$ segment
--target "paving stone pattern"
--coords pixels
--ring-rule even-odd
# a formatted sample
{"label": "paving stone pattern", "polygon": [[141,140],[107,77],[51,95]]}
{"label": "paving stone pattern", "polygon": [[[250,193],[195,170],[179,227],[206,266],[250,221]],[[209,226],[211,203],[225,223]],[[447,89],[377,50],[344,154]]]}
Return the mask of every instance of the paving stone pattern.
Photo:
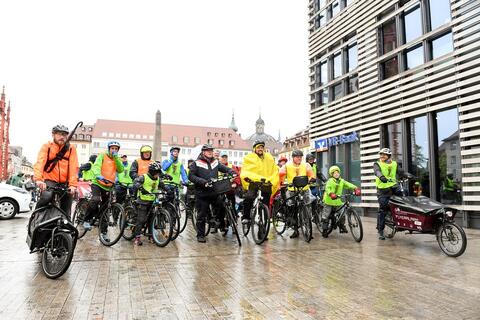
{"label": "paving stone pattern", "polygon": [[28,215],[22,214],[12,220],[0,222],[0,319],[338,319],[480,319],[480,230],[467,230],[468,246],[465,254],[458,258],[449,258],[442,253],[433,235],[415,235],[397,234],[393,240],[379,241],[376,237],[374,219],[363,218],[366,234],[361,244],[355,243],[349,234],[341,235],[336,231],[327,239],[322,239],[317,230],[311,243],[307,244],[302,240],[272,235],[263,246],[256,246],[251,238],[242,238],[244,244],[240,249],[232,236],[209,235],[207,244],[196,243],[192,225],[174,242],[162,249],[146,242],[142,247],[133,247],[132,243],[123,239],[113,247],[105,247],[98,241],[95,229],[78,242],[72,264],[66,274],[57,280],[48,280],[41,270],[39,254],[29,254],[25,239]]}

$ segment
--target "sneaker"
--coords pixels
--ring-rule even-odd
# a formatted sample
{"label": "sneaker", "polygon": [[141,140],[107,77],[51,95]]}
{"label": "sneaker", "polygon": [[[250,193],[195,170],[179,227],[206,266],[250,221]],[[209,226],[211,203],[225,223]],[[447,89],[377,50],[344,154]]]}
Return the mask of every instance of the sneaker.
{"label": "sneaker", "polygon": [[92,227],[90,223],[86,221],[83,223],[83,228],[88,231],[92,230]]}
{"label": "sneaker", "polygon": [[198,237],[197,236],[197,241],[201,243],[206,243],[206,241],[205,237],[200,237],[202,236]]}
{"label": "sneaker", "polygon": [[293,231],[295,232],[290,236],[291,239],[296,238],[300,237],[299,236],[299,234],[298,230]]}
{"label": "sneaker", "polygon": [[379,238],[378,236],[379,240],[385,240],[386,239],[384,235],[383,230],[378,232]]}
{"label": "sneaker", "polygon": [[339,229],[340,233],[348,233],[348,230],[347,230],[345,225],[341,225],[340,227],[339,225]]}
{"label": "sneaker", "polygon": [[140,246],[144,243],[142,242],[140,237],[135,237],[134,244],[134,246]]}
{"label": "sneaker", "polygon": [[107,234],[106,233],[102,233],[101,235],[102,239],[106,242],[110,242],[110,239],[109,239]]}

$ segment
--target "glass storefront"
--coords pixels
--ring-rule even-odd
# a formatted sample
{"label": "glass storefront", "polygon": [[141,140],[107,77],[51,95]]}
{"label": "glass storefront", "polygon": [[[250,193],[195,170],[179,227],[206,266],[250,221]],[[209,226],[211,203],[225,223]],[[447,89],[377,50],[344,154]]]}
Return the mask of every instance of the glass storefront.
{"label": "glass storefront", "polygon": [[410,189],[416,196],[423,195],[428,197],[430,196],[429,185],[429,151],[428,128],[427,116],[423,116],[416,118],[410,120],[410,132],[411,160],[410,173],[414,175],[416,178],[410,181]]}

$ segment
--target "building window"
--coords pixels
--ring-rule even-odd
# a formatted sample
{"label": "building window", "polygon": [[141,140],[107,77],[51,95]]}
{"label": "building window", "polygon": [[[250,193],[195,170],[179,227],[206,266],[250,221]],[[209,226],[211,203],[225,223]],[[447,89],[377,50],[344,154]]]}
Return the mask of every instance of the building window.
{"label": "building window", "polygon": [[135,135],[133,134],[129,134],[129,137],[130,139],[134,139]]}
{"label": "building window", "polygon": [[188,144],[190,141],[189,137],[185,136],[184,138],[183,136],[183,143]]}
{"label": "building window", "polygon": [[420,65],[424,64],[424,54],[423,47],[421,44],[420,46],[406,50],[406,69],[412,69]]}
{"label": "building window", "polygon": [[450,164],[454,165],[455,163],[456,165],[456,156],[451,156],[451,159]]}
{"label": "building window", "polygon": [[403,142],[402,135],[403,131],[401,122],[394,122],[396,123],[391,123],[387,125],[387,137],[385,142],[386,146],[390,148],[392,152],[392,158],[396,160],[399,166],[399,167],[403,168]]}
{"label": "building window", "polygon": [[210,137],[211,136],[211,132],[207,132],[207,136]]}
{"label": "building window", "polygon": [[135,137],[137,139],[141,139],[141,135],[140,134],[136,134]]}
{"label": "building window", "polygon": [[331,6],[331,14],[332,20],[340,11],[340,5],[339,1],[334,1]]}
{"label": "building window", "polygon": [[83,134],[79,134],[78,137],[79,140],[83,140],[84,139],[84,135]]}
{"label": "building window", "polygon": [[187,154],[190,155],[192,150],[193,149],[188,148],[187,150]]}
{"label": "building window", "polygon": [[231,132],[230,134],[229,132],[228,137],[231,138],[232,136]]}
{"label": "building window", "polygon": [[121,138],[121,133],[116,133],[115,136],[117,138]]}
{"label": "building window", "polygon": [[200,144],[200,138],[199,137],[195,137],[194,139],[194,143],[196,144]]}
{"label": "building window", "polygon": [[234,151],[234,157],[238,157],[238,152],[236,151]]}
{"label": "building window", "polygon": [[342,75],[342,58],[341,51],[333,56],[333,77],[334,79]]}
{"label": "building window", "polygon": [[333,98],[332,100],[334,101],[342,97],[343,97],[343,82],[341,82],[336,84],[335,84],[332,89]]}
{"label": "building window", "polygon": [[435,59],[439,57],[449,53],[453,51],[453,44],[452,33],[448,33],[446,34],[441,36],[433,40],[432,41],[432,59]]}
{"label": "building window", "polygon": [[389,78],[398,74],[398,60],[396,56],[388,60],[383,63],[383,79],[385,79]]}
{"label": "building window", "polygon": [[102,132],[102,137],[107,137],[107,132]]}
{"label": "building window", "polygon": [[89,127],[88,130],[90,133],[92,131],[92,127]]}
{"label": "building window", "polygon": [[386,22],[382,27],[382,53],[385,54],[396,49],[397,45],[397,35],[395,18],[391,20]]}
{"label": "building window", "polygon": [[94,142],[93,144],[94,148],[99,148],[100,147],[100,143],[98,142]]}
{"label": "building window", "polygon": [[218,137],[218,133],[214,133],[214,136],[217,137]]}
{"label": "building window", "polygon": [[229,151],[228,153],[230,158],[232,155],[232,151]]}
{"label": "building window", "polygon": [[451,21],[451,13],[450,0],[429,0],[431,31]]}
{"label": "building window", "polygon": [[176,136],[172,136],[172,140],[171,138],[172,142],[173,143],[177,143],[178,141],[178,137]]}
{"label": "building window", "polygon": [[419,37],[423,34],[422,25],[421,11],[420,6],[416,6],[415,8],[405,13],[404,17],[404,21],[405,43],[407,43]]}
{"label": "building window", "polygon": [[152,136],[151,134],[149,137],[150,140],[153,140],[154,138],[153,134]]}
{"label": "building window", "polygon": [[348,93],[354,93],[358,91],[358,85],[359,87],[358,80],[358,75],[354,75],[350,77],[349,76],[348,83]]}
{"label": "building window", "polygon": [[315,29],[319,29],[325,25],[326,23],[326,13],[327,12],[323,11],[315,17],[314,23],[314,27]]}
{"label": "building window", "polygon": [[352,44],[354,45],[349,46],[347,50],[348,59],[347,60],[348,65],[347,67],[347,71],[350,72],[358,67],[358,53],[357,44]]}
{"label": "building window", "polygon": [[225,137],[225,133],[221,133],[221,137]]}
{"label": "building window", "polygon": [[220,139],[222,140],[218,140],[218,144],[221,146],[225,145],[224,144],[224,140]]}
{"label": "building window", "polygon": [[82,127],[81,130],[82,131],[84,132],[85,131],[85,127]]}
{"label": "building window", "polygon": [[128,138],[128,134],[124,133],[122,134],[122,138]]}
{"label": "building window", "polygon": [[234,140],[230,140],[229,143],[230,146],[234,146],[235,145],[235,141]]}
{"label": "building window", "polygon": [[214,143],[213,139],[208,139],[207,143],[211,145],[213,145],[213,141]]}
{"label": "building window", "polygon": [[414,190],[413,183],[419,182],[422,189],[422,195],[426,196],[430,196],[429,175],[430,175],[429,170],[430,163],[429,154],[429,150],[428,127],[427,116],[422,116],[410,120],[410,138],[411,148],[412,164],[410,170],[412,174],[416,177],[415,181],[410,181],[410,190]]}
{"label": "building window", "polygon": [[90,135],[86,135],[87,140],[90,141],[91,141],[92,136]]}
{"label": "building window", "polygon": [[82,149],[86,149],[86,145],[84,144],[82,144],[81,147]]}
{"label": "building window", "polygon": [[457,148],[457,144],[454,140],[450,145],[450,150],[456,150]]}
{"label": "building window", "polygon": [[320,69],[321,84],[324,85],[327,83],[328,83],[328,64],[326,60],[322,62],[321,63]]}

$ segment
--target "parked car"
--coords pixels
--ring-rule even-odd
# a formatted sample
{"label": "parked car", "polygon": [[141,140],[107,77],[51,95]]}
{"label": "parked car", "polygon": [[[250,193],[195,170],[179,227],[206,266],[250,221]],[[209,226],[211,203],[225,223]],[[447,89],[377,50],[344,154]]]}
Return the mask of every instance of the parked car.
{"label": "parked car", "polygon": [[31,194],[24,189],[3,183],[0,183],[0,220],[4,220],[13,218],[17,214],[23,212],[29,212],[31,209]]}

